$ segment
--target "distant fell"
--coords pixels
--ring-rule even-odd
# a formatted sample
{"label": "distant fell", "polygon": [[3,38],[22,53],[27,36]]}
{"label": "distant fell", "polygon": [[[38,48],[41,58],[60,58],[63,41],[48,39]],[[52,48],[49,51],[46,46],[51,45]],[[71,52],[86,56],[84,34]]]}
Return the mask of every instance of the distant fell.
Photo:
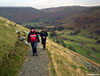
{"label": "distant fell", "polygon": [[37,21],[42,18],[45,18],[46,14],[37,9],[30,7],[0,7],[0,16],[2,16],[8,18],[10,20],[11,20],[20,24],[26,22],[30,22]]}

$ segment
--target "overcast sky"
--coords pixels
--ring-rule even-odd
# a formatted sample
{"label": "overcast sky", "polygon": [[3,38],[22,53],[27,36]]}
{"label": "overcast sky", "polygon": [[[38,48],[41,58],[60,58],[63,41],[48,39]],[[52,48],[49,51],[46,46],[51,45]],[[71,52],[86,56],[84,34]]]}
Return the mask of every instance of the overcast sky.
{"label": "overcast sky", "polygon": [[45,8],[53,7],[66,6],[71,6],[75,5],[86,6],[93,6],[100,5],[100,0],[0,0],[0,6],[10,6],[8,7],[13,6],[28,6],[40,9]]}

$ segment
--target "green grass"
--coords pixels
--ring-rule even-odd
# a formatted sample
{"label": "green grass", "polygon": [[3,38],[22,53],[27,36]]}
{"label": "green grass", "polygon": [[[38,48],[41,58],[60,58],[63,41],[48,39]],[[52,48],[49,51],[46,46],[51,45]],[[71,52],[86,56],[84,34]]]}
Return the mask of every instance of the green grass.
{"label": "green grass", "polygon": [[[82,32],[78,35],[69,35],[70,32],[72,32],[72,30],[68,31],[70,30],[64,30],[62,31],[56,31],[56,32],[58,35],[59,36],[62,38],[63,38],[64,42],[66,46],[66,48],[67,48],[71,47],[75,49],[72,51],[74,51],[80,54],[81,55],[82,55],[100,64],[100,44],[97,44],[95,39],[88,38],[82,34],[84,33],[85,34],[85,32],[88,36],[90,34],[86,32],[88,31],[84,31],[83,33],[83,29]],[[97,49],[95,50],[91,49],[93,48]],[[99,39],[99,36],[98,37]]]}
{"label": "green grass", "polygon": [[84,36],[74,35],[59,35],[62,36],[64,38],[71,40],[73,40],[79,42],[91,42],[89,43],[93,42],[96,42],[96,40],[92,39],[90,39]]}
{"label": "green grass", "polygon": [[57,76],[55,71],[54,66],[52,62],[50,62],[51,74],[53,76]]}
{"label": "green grass", "polygon": [[[67,48],[70,47],[70,46],[73,47],[75,49],[75,52],[79,53],[80,54],[100,64],[100,61],[99,60],[100,60],[100,52],[97,52],[95,51],[86,47],[84,47],[88,45],[82,46],[75,42],[68,41],[68,42],[66,41],[66,46]],[[98,47],[99,50],[100,48]],[[88,44],[89,45],[89,44]],[[95,45],[95,44],[94,45]],[[91,45],[90,45],[91,46]],[[98,46],[99,46],[99,45]],[[96,48],[96,47],[95,47]]]}
{"label": "green grass", "polygon": [[[24,43],[25,42],[18,42],[18,45],[14,48],[10,54],[4,56],[6,57],[3,57],[3,61],[0,67],[0,76],[16,76],[19,71],[24,60],[27,53],[28,48],[27,47]],[[24,48],[23,49],[23,47],[24,47]]]}
{"label": "green grass", "polygon": [[16,23],[10,21],[4,18],[0,17],[0,76],[17,76],[17,72],[18,73],[23,62],[25,58],[28,48],[24,43],[25,42],[22,42],[18,41],[18,35],[16,34],[16,30],[20,31],[22,36],[23,34],[22,30],[23,31],[24,30],[28,31],[27,29],[21,26],[18,25],[18,23],[16,27],[15,25]]}
{"label": "green grass", "polygon": [[0,62],[2,62],[2,57],[6,54],[7,54],[12,51],[17,40],[17,36],[15,32],[15,29],[12,30],[10,27],[6,26],[7,24],[3,22],[0,22],[0,29],[1,27],[0,32]]}
{"label": "green grass", "polygon": [[54,66],[52,60],[51,54],[48,50],[47,53],[48,51],[48,55],[50,59],[50,66],[51,76],[57,76],[55,71]]}

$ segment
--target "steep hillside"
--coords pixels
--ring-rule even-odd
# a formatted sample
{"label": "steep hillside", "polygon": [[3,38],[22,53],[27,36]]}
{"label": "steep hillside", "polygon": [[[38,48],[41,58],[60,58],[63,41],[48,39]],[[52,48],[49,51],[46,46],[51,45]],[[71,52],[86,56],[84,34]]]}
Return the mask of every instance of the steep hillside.
{"label": "steep hillside", "polygon": [[40,11],[40,10],[30,7],[0,7],[0,16],[2,16],[8,18],[8,19],[13,21],[17,23],[18,23],[22,24],[20,23],[31,22],[36,21],[36,22],[40,20],[41,19],[45,19],[46,15],[46,13]]}
{"label": "steep hillside", "polygon": [[52,8],[42,9],[41,11],[51,14],[50,18],[54,20],[59,20],[65,17],[65,16],[69,18],[71,16],[86,10],[90,8],[86,7],[83,7],[77,6],[67,6],[63,7],[58,7]]}
{"label": "steep hillside", "polygon": [[[69,27],[70,26],[70,27],[76,27],[77,28],[77,27],[80,28],[81,27],[81,28],[85,28],[95,32],[94,31],[97,30],[97,29],[100,30],[100,7],[93,7],[93,8],[92,7],[87,10],[84,11],[83,12],[73,15],[68,18],[67,18],[67,16],[63,17],[63,19],[56,21],[56,23],[58,23],[58,25],[61,25],[61,24],[64,25],[65,27]],[[70,25],[68,26],[68,25]],[[90,28],[90,29],[89,28]]]}
{"label": "steep hillside", "polygon": [[84,76],[92,74],[99,75],[100,73],[100,64],[98,64],[80,55],[74,52],[59,45],[50,40],[48,40],[47,43],[48,54],[51,60],[50,64],[51,76]]}
{"label": "steep hillside", "polygon": [[[96,22],[94,21],[100,22],[100,21],[96,21],[99,20],[100,20],[99,17],[100,13],[99,15],[100,11],[100,6],[92,7],[88,7],[74,6],[68,6],[70,7],[66,6],[68,7],[62,7],[52,8],[42,9],[41,11],[52,14],[54,16],[49,17],[53,20],[50,20],[53,22],[48,23],[54,25],[55,24],[56,25],[60,25],[66,23],[64,24],[69,23],[72,25],[76,25],[75,24],[80,26],[80,27],[85,24],[88,24]],[[97,18],[98,16],[98,20]]]}
{"label": "steep hillside", "polygon": [[0,76],[15,76],[18,72],[22,64],[27,53],[28,48],[23,41],[19,41],[18,38],[18,34],[17,36],[16,31],[19,31],[20,32],[20,36],[25,35],[23,32],[24,30],[27,31],[29,30],[17,24],[6,19],[2,17],[0,17]]}

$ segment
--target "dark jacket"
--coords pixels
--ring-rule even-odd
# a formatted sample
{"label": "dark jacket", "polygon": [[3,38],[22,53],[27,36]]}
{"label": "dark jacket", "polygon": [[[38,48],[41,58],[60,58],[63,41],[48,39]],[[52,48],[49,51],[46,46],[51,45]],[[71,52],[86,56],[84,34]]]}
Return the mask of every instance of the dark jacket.
{"label": "dark jacket", "polygon": [[39,37],[37,33],[38,32],[30,32],[28,35],[27,41],[30,42],[31,42],[30,37],[31,36],[29,35],[36,34],[37,43],[38,42],[40,42]]}
{"label": "dark jacket", "polygon": [[48,35],[49,34],[45,31],[41,31],[40,34],[41,38],[43,38],[43,36],[47,37]]}

